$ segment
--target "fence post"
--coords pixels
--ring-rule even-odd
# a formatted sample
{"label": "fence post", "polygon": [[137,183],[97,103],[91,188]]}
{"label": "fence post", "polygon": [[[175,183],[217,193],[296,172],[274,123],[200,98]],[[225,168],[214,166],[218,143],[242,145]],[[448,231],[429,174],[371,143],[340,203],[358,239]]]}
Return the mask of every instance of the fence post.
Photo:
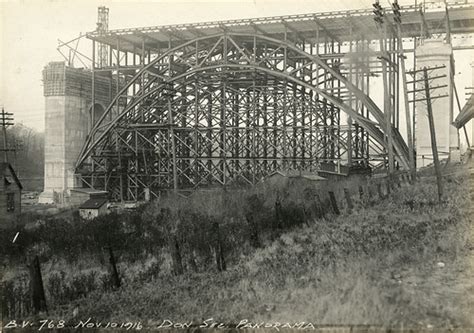
{"label": "fence post", "polygon": [[116,265],[116,260],[114,256],[113,251],[111,246],[108,247],[109,253],[109,262],[111,266],[113,284],[115,288],[119,288],[121,284],[120,278],[118,272]]}
{"label": "fence post", "polygon": [[279,196],[278,194],[275,203],[275,217],[277,225],[277,228],[281,229],[282,227],[282,206],[281,201]]}
{"label": "fence post", "polygon": [[196,261],[196,256],[194,248],[193,250],[190,250],[189,259],[189,263],[193,271],[193,272],[197,273],[199,270]]}
{"label": "fence post", "polygon": [[325,211],[324,211],[322,202],[320,198],[319,194],[316,193],[315,195],[315,199],[316,215],[317,218],[321,218],[325,215]]}
{"label": "fence post", "polygon": [[330,191],[328,192],[329,196],[331,205],[333,209],[333,211],[336,215],[340,215],[340,212],[338,208],[336,198],[334,192]]}
{"label": "fence post", "polygon": [[349,210],[353,209],[353,205],[350,193],[348,189],[346,188],[344,188],[343,191],[344,191],[344,195],[346,200],[347,206]]}
{"label": "fence post", "polygon": [[216,234],[216,240],[215,249],[216,261],[217,267],[219,271],[225,271],[226,269],[226,265],[224,256],[222,243],[220,238],[219,225],[217,222],[214,222],[214,230]]}
{"label": "fence post", "polygon": [[382,199],[386,196],[384,196],[382,188],[382,184],[381,183],[377,183],[377,188],[378,194],[380,199]]}
{"label": "fence post", "polygon": [[175,274],[180,276],[183,272],[182,260],[180,246],[179,248],[179,243],[177,238],[174,234],[171,238],[171,245],[170,243],[173,265],[173,269]]}
{"label": "fence post", "polygon": [[250,238],[252,246],[256,248],[260,247],[260,243],[259,232],[258,227],[256,223],[252,213],[247,213],[246,216],[245,216],[250,228]]}
{"label": "fence post", "polygon": [[364,200],[364,190],[362,185],[359,185],[359,198],[361,202]]}
{"label": "fence post", "polygon": [[1,297],[1,308],[0,306],[1,314],[1,321],[3,324],[3,318],[8,317],[15,317],[11,315],[10,315],[9,311],[10,307],[9,300],[7,300],[7,294],[6,281],[4,281],[2,282]]}
{"label": "fence post", "polygon": [[36,255],[33,260],[29,265],[30,277],[30,287],[32,302],[35,315],[44,310],[47,314],[47,308],[43,282],[42,277],[40,264],[38,256]]}

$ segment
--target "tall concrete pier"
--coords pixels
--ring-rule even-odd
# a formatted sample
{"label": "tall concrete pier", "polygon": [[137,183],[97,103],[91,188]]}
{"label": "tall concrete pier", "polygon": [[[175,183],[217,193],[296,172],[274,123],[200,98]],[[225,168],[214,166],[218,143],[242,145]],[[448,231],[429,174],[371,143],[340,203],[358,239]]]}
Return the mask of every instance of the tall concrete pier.
{"label": "tall concrete pier", "polygon": [[[437,78],[429,81],[431,86],[446,86],[432,90],[431,97],[435,97],[443,95],[448,95],[447,97],[431,99],[434,120],[439,158],[444,159],[459,160],[460,153],[459,148],[459,137],[457,128],[452,125],[453,121],[453,89],[451,77],[453,75],[451,66],[452,52],[453,52],[451,44],[447,43],[442,39],[426,39],[424,43],[416,48],[416,68],[445,66],[446,67],[429,71],[430,78]],[[416,136],[417,168],[433,163],[433,157],[431,145],[430,130],[428,121],[426,101],[421,101],[416,104]],[[417,89],[424,88],[424,82],[419,82]]]}
{"label": "tall concrete pier", "polygon": [[[471,120],[471,135],[470,148],[473,153],[474,151],[474,120]],[[471,66],[472,80],[472,86],[471,86],[474,90],[474,62],[471,62]],[[474,93],[471,89],[470,93]],[[469,97],[472,98],[472,96]],[[471,100],[472,102],[472,99]]]}
{"label": "tall concrete pier", "polygon": [[111,78],[96,75],[94,82],[95,102],[92,106],[92,73],[87,70],[71,68],[63,62],[51,62],[43,69],[43,78],[45,102],[45,151],[44,190],[39,199],[39,203],[58,203],[63,204],[68,202],[69,189],[80,186],[75,176],[74,166],[81,148],[93,123],[92,116],[97,120],[103,113],[115,92],[116,87]]}

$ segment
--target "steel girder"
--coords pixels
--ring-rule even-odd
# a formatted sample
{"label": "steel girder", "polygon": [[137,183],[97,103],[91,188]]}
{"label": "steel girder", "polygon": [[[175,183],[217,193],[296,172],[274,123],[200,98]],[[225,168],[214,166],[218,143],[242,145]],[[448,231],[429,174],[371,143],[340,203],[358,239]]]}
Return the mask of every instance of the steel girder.
{"label": "steel girder", "polygon": [[[346,131],[339,121],[340,110],[346,113],[363,129],[360,133],[361,149],[368,152],[368,143],[364,131],[380,149],[386,148],[384,115],[372,100],[326,61],[289,42],[267,37],[263,35],[224,33],[218,35],[199,38],[168,50],[140,70],[114,98],[87,138],[77,162],[77,168],[81,169],[89,162],[90,186],[97,186],[117,193],[116,197],[138,200],[144,188],[191,188],[213,183],[223,184],[239,181],[252,184],[272,171],[284,168],[316,170],[321,162],[340,163],[343,155],[348,153],[344,138]],[[392,130],[397,162],[406,169],[408,150],[398,131]],[[334,83],[350,92],[351,101],[336,92]],[[364,106],[369,114],[364,115],[352,106]],[[360,153],[360,162],[367,162],[369,156]]]}

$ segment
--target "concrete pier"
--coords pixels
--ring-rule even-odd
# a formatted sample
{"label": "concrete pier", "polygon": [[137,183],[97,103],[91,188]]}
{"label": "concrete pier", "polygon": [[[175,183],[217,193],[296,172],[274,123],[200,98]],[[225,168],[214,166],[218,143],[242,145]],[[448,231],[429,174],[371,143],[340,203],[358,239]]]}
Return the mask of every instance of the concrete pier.
{"label": "concrete pier", "polygon": [[[472,119],[471,122],[471,131],[470,146],[471,154],[474,153],[474,119]],[[472,86],[470,87],[474,87],[474,62],[471,62],[471,66],[472,80]],[[471,91],[471,93],[474,93],[474,91]]]}
{"label": "concrete pier", "polygon": [[[432,104],[438,151],[440,160],[450,158],[451,161],[456,161],[460,159],[459,137],[457,128],[452,125],[453,121],[453,88],[451,80],[452,71],[451,64],[452,48],[451,44],[447,43],[442,39],[426,39],[421,46],[416,47],[416,68],[443,66],[446,68],[433,70],[429,70],[430,77],[440,76],[444,75],[446,76],[429,81],[431,86],[439,86],[446,85],[446,87],[436,89],[431,91],[431,97],[434,97],[447,94],[447,97],[432,99]],[[417,168],[431,164],[433,160],[430,135],[429,122],[428,124],[426,101],[416,103],[416,136]],[[424,83],[420,82],[417,87],[418,90],[424,87]],[[420,98],[424,93],[420,91],[417,98]],[[421,79],[420,75],[417,79]]]}
{"label": "concrete pier", "polygon": [[43,69],[43,76],[45,103],[45,151],[44,190],[39,199],[39,203],[50,203],[67,204],[71,188],[81,187],[74,173],[74,165],[87,135],[92,125],[93,108],[96,120],[103,113],[116,91],[116,87],[111,78],[96,75],[94,82],[95,89],[95,102],[92,106],[92,72],[87,70],[68,67],[64,62],[51,62]]}

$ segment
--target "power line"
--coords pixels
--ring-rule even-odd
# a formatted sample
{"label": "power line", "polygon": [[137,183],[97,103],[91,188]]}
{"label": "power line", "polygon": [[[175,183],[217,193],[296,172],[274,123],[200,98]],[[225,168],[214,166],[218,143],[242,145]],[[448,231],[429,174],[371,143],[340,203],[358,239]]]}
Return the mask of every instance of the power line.
{"label": "power line", "polygon": [[0,150],[4,152],[4,162],[8,162],[8,151],[15,151],[15,149],[9,149],[7,143],[7,135],[6,128],[13,125],[13,114],[11,113],[5,112],[4,108],[2,106],[2,111],[0,120],[2,128],[3,136],[3,149],[0,149]]}

